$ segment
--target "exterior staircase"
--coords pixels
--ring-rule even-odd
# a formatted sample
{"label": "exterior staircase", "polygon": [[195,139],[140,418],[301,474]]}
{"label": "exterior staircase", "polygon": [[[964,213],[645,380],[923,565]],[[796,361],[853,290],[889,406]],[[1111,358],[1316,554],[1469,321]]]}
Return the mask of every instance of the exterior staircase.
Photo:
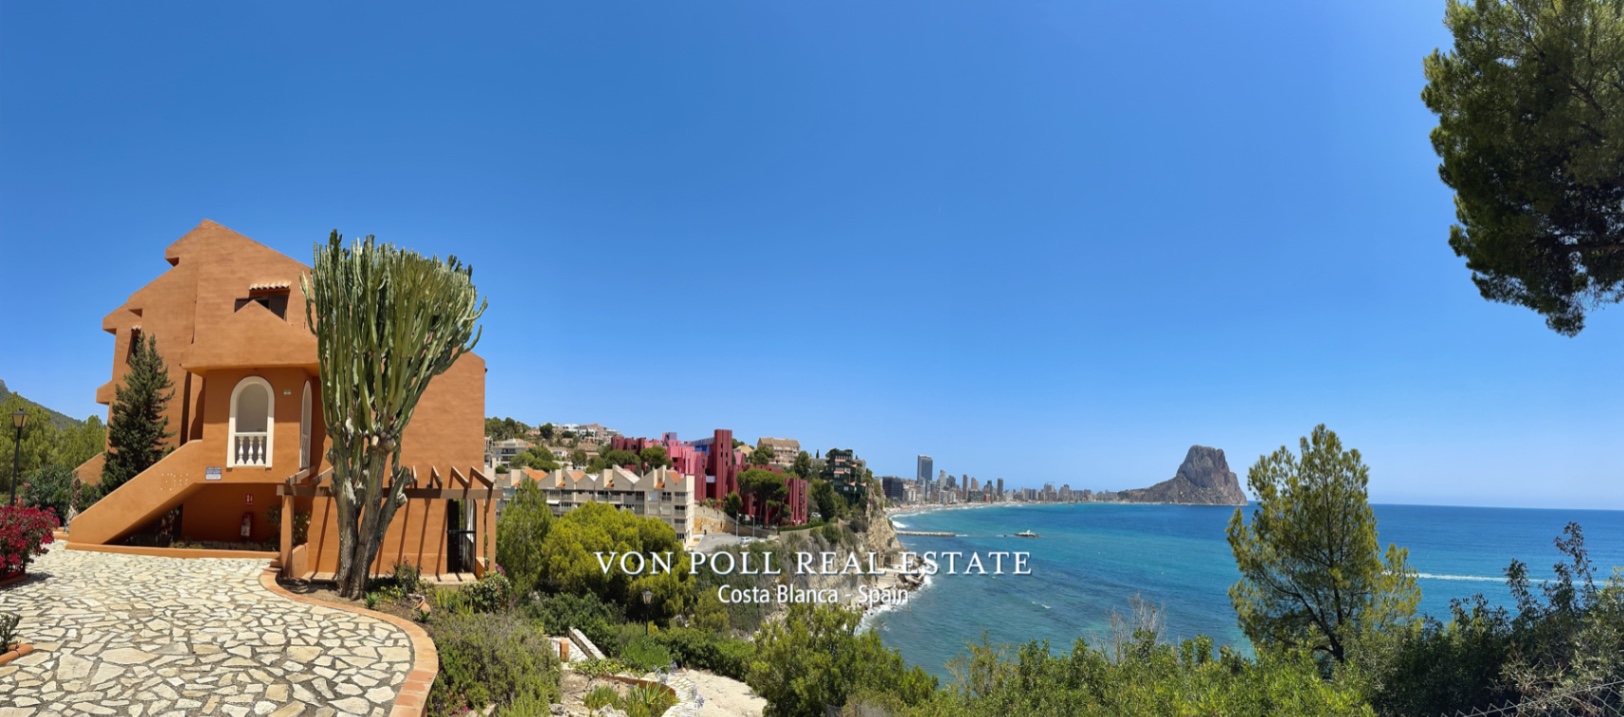
{"label": "exterior staircase", "polygon": [[88,544],[112,544],[171,510],[203,486],[203,476],[192,471],[177,471],[182,466],[195,466],[198,462],[194,454],[203,451],[205,444],[202,440],[183,445],[76,516],[69,527],[72,542]]}

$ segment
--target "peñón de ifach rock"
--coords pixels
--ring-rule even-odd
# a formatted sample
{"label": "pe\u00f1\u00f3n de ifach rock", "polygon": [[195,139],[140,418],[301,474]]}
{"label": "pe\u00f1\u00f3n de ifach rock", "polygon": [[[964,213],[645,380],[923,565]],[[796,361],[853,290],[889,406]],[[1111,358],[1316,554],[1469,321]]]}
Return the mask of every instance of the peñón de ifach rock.
{"label": "pe\u00f1\u00f3n de ifach rock", "polygon": [[1121,491],[1117,496],[1118,500],[1125,502],[1190,504],[1207,505],[1244,505],[1247,499],[1239,484],[1237,475],[1230,471],[1222,449],[1196,445],[1191,447],[1174,477],[1146,488]]}

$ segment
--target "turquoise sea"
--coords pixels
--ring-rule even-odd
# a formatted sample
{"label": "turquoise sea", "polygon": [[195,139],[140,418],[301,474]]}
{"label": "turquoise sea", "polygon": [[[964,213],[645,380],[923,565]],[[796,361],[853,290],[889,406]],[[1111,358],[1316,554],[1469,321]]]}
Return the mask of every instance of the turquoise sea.
{"label": "turquoise sea", "polygon": [[[946,678],[948,662],[985,633],[994,643],[1019,644],[1034,639],[1050,641],[1052,649],[1069,649],[1079,636],[1096,643],[1108,635],[1112,611],[1127,614],[1134,594],[1162,608],[1168,636],[1179,640],[1205,633],[1221,643],[1247,647],[1226,594],[1238,577],[1224,532],[1234,508],[1166,505],[1074,504],[987,507],[896,516],[898,529],[955,533],[958,537],[901,536],[903,544],[913,551],[1031,551],[1031,576],[939,575],[899,608],[870,617],[869,625],[910,662]],[[1409,548],[1411,565],[1421,573],[1422,612],[1447,618],[1449,601],[1482,592],[1492,603],[1513,606],[1502,571],[1514,557],[1529,564],[1532,578],[1548,578],[1561,555],[1552,544],[1568,521],[1580,522],[1600,579],[1624,564],[1624,511],[1543,510],[1393,505],[1376,505],[1379,540]],[[1041,534],[1036,540],[1011,537],[1024,529]]]}

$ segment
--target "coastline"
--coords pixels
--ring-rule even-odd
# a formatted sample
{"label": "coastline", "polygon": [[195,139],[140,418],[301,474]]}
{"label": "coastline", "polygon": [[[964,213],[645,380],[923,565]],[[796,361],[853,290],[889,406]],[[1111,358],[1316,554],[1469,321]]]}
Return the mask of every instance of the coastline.
{"label": "coastline", "polygon": [[[884,613],[905,608],[915,595],[930,588],[936,582],[932,577],[900,572],[888,566],[882,575],[873,577],[874,587],[906,590],[908,597],[899,601],[889,600],[862,605],[859,630],[866,631],[871,629],[873,619]],[[884,510],[885,517],[893,533],[897,546],[901,545],[900,537],[906,528],[905,522],[899,529],[897,519],[922,514],[949,511],[1036,505],[1027,503],[997,502],[962,504],[910,506],[889,507]],[[848,606],[858,606],[847,600]]]}
{"label": "coastline", "polygon": [[1155,501],[1128,501],[1115,500],[1109,501],[1035,502],[1017,502],[1011,501],[988,503],[907,506],[886,508],[887,519],[905,518],[910,516],[949,511],[994,508],[1035,508],[1059,506],[1092,505],[1125,505],[1199,507],[1243,508],[1253,504],[1250,500],[1244,504],[1210,503],[1190,503]]}
{"label": "coastline", "polygon": [[904,518],[908,516],[949,511],[981,509],[1001,507],[1022,507],[1044,505],[1039,503],[1005,502],[956,504],[943,504],[892,507],[885,509],[887,519]]}

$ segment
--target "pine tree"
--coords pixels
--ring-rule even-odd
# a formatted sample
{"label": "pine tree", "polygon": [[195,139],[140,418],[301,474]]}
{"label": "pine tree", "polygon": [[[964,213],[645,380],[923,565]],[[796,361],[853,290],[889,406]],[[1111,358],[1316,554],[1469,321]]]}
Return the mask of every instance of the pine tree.
{"label": "pine tree", "polygon": [[108,494],[157,462],[168,452],[166,441],[175,434],[167,430],[166,405],[173,395],[172,385],[162,356],[158,353],[155,336],[148,336],[146,343],[136,340],[123,385],[118,387],[108,426],[109,449],[98,488],[101,495]]}
{"label": "pine tree", "polygon": [[1410,621],[1420,597],[1415,571],[1407,564],[1407,550],[1390,544],[1384,554],[1378,541],[1375,515],[1368,502],[1368,471],[1358,450],[1345,450],[1336,434],[1322,424],[1300,442],[1300,455],[1294,455],[1285,447],[1261,458],[1249,471],[1248,484],[1257,500],[1250,523],[1243,519],[1243,509],[1237,508],[1227,528],[1228,539],[1242,577],[1229,591],[1243,631],[1259,647],[1306,648],[1339,662],[1346,662],[1348,645],[1357,635],[1394,630]]}

